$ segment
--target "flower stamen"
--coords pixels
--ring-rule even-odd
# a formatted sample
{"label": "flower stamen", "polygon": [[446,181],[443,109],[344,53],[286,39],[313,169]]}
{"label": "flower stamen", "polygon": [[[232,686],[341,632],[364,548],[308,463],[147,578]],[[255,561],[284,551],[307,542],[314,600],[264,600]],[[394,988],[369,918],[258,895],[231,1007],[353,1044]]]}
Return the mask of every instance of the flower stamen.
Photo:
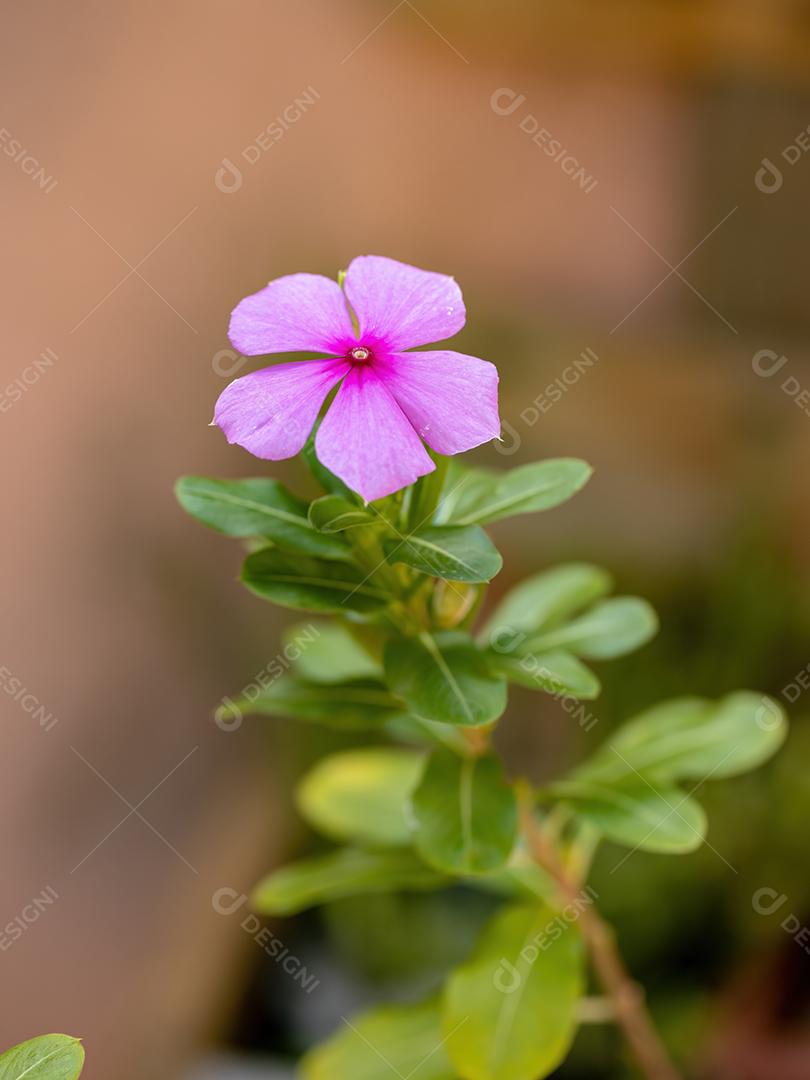
{"label": "flower stamen", "polygon": [[351,349],[348,355],[349,359],[356,362],[367,362],[371,357],[371,350],[363,346],[358,346]]}

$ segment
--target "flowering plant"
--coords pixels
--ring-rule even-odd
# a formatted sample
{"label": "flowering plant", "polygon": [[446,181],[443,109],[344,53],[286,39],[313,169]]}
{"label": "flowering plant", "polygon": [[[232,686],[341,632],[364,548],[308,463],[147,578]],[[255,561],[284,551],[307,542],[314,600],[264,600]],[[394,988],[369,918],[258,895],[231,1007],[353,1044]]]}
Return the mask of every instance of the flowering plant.
{"label": "flowering plant", "polygon": [[[367,1011],[306,1057],[301,1068],[307,1080],[398,1075],[415,1080],[538,1080],[565,1058],[579,1024],[595,1013],[586,990],[590,971],[606,996],[600,1014],[618,1022],[645,1077],[669,1080],[677,1075],[586,883],[593,854],[602,841],[660,853],[690,852],[703,843],[707,826],[702,806],[681,785],[732,776],[763,763],[781,744],[787,727],[779,705],[747,690],[713,701],[688,696],[664,702],[631,719],[570,772],[540,787],[507,773],[491,742],[513,682],[574,704],[597,697],[601,684],[588,662],[609,660],[642,646],[658,628],[654,611],[641,598],[613,596],[610,574],[595,565],[574,562],[543,569],[514,588],[480,621],[486,586],[501,569],[502,559],[483,527],[512,516],[550,510],[581,490],[592,470],[577,458],[548,460],[499,473],[462,466],[447,458],[498,436],[497,375],[491,363],[451,351],[408,351],[455,334],[466,315],[454,280],[376,256],[356,258],[338,282],[301,273],[279,279],[238,305],[231,320],[231,342],[247,355],[306,350],[325,357],[269,367],[231,383],[217,403],[215,421],[229,438],[263,459],[302,455],[324,492],[309,505],[272,479],[220,480],[186,476],[176,487],[181,506],[206,525],[250,544],[241,579],[255,595],[285,607],[331,618],[299,653],[292,672],[223,708],[223,715],[254,713],[284,716],[372,734],[373,745],[330,755],[316,764],[298,786],[298,807],[310,824],[337,844],[334,851],[273,871],[252,894],[256,911],[282,917],[349,895],[400,890],[440,890],[458,883],[499,895],[503,902],[472,954],[428,1001]],[[318,423],[328,395],[336,395]]]}

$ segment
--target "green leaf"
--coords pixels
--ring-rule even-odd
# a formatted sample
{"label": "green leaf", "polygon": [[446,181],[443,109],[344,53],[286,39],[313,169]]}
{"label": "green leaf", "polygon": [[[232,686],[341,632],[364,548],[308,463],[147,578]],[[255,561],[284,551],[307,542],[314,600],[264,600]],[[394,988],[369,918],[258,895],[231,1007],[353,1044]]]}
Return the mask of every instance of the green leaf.
{"label": "green leaf", "polygon": [[527,653],[516,656],[492,652],[487,655],[490,668],[513,682],[533,690],[542,690],[558,695],[569,695],[582,700],[589,700],[597,697],[601,688],[598,678],[574,656],[562,649],[536,655]]}
{"label": "green leaf", "polygon": [[669,854],[691,852],[701,845],[706,836],[707,824],[705,814],[699,803],[676,787],[653,785],[638,777],[630,777],[613,783],[604,783],[577,779],[558,782],[550,788],[551,793],[569,803],[577,813],[595,826],[609,839],[635,849]]}
{"label": "green leaf", "polygon": [[485,873],[503,867],[508,861],[517,838],[517,803],[513,789],[505,782],[500,761],[494,754],[461,758],[449,751],[435,750],[428,760],[424,773],[412,797],[412,807],[416,825],[414,839],[417,850],[429,864],[448,873],[461,874]]}
{"label": "green leaf", "polygon": [[504,473],[468,473],[461,483],[452,500],[441,511],[441,519],[457,525],[482,525],[520,514],[544,510],[557,506],[573,496],[589,479],[593,469],[586,463],[577,459],[560,458],[521,466]]}
{"label": "green leaf", "polygon": [[339,564],[301,557],[294,558],[271,548],[261,550],[249,556],[243,565],[242,580],[252,592],[281,606],[297,610],[338,613],[356,612],[368,613],[383,608],[390,599],[389,595],[357,568],[344,564]]}
{"label": "green leaf", "polygon": [[438,526],[420,529],[403,539],[390,539],[383,544],[389,562],[403,563],[422,573],[447,580],[474,583],[490,581],[502,568],[502,558],[484,531],[476,526]]}
{"label": "green leaf", "polygon": [[256,714],[285,717],[323,723],[328,726],[346,730],[377,728],[402,713],[401,703],[395,699],[384,685],[374,680],[353,680],[341,684],[309,683],[292,676],[283,676],[263,687],[257,683],[236,699],[230,699],[217,711],[220,718]]}
{"label": "green leaf", "polygon": [[707,699],[687,697],[670,700],[645,711],[622,726],[576,773],[577,778],[610,780],[638,772],[651,779],[662,781],[718,779],[737,775],[759,766],[779,749],[787,735],[787,722],[782,708],[771,699],[750,691],[739,691],[714,702]]}
{"label": "green leaf", "polygon": [[613,585],[609,574],[598,566],[582,563],[571,563],[557,566],[527,578],[506,594],[482,630],[481,638],[487,641],[502,639],[507,631],[530,634],[558,625],[605,596]]}
{"label": "green leaf", "polygon": [[339,623],[313,622],[296,624],[284,632],[284,656],[291,661],[296,672],[304,681],[320,683],[333,683],[365,678],[382,678],[382,668],[355,639],[347,628]]}
{"label": "green leaf", "polygon": [[552,902],[559,894],[559,888],[552,877],[538,866],[528,854],[517,846],[507,866],[487,874],[468,878],[466,882],[479,890],[492,893],[514,901],[524,901],[538,898]]}
{"label": "green leaf", "polygon": [[301,1064],[301,1080],[382,1080],[382,1076],[407,1080],[455,1080],[456,1073],[443,1047],[438,1002],[432,1001],[422,1004],[377,1007],[347,1021],[331,1038],[305,1056]]}
{"label": "green leaf", "polygon": [[545,904],[507,906],[488,925],[472,958],[449,977],[445,993],[442,1024],[448,1052],[458,1072],[466,1080],[537,1080],[548,1075],[565,1058],[576,1028],[576,1003],[583,992],[584,966],[581,938],[575,926]]}
{"label": "green leaf", "polygon": [[308,520],[306,503],[290,493],[283,485],[271,479],[259,478],[232,480],[187,476],[176,482],[176,496],[182,507],[199,521],[225,535],[238,538],[262,537],[269,539],[284,549],[329,559],[346,559],[350,550],[340,539],[320,535]]}
{"label": "green leaf", "polygon": [[[600,600],[610,589],[611,579],[605,571],[593,565],[572,563],[559,566],[527,579],[507,594],[482,631],[478,642],[489,645],[492,666],[512,679],[530,687],[567,692],[582,698],[594,697],[599,691],[599,681],[574,658],[607,659],[621,655],[646,642],[657,630],[657,619],[650,605],[638,598],[624,597]],[[550,678],[544,684],[542,668],[549,668]]]}
{"label": "green leaf", "polygon": [[386,723],[385,728],[386,734],[395,741],[421,749],[428,749],[438,746],[451,749],[455,754],[466,755],[469,751],[469,744],[462,729],[445,724],[418,718],[412,714],[403,712]]}
{"label": "green leaf", "polygon": [[327,534],[338,533],[358,526],[377,525],[382,523],[379,517],[356,503],[338,495],[329,494],[316,500],[309,506],[309,521],[315,529]]}
{"label": "green leaf", "polygon": [[506,681],[488,672],[481,654],[467,634],[448,632],[432,637],[425,632],[417,639],[394,638],[387,644],[384,656],[386,680],[392,692],[404,700],[411,712],[424,719],[465,726],[477,726],[493,722],[504,712],[507,700]]}
{"label": "green leaf", "polygon": [[[446,476],[433,518],[436,523],[446,523],[454,521],[459,506],[472,504],[491,490],[493,482],[503,474],[491,470],[470,468],[462,463],[459,457],[452,457],[447,460]],[[412,526],[417,526],[423,523],[421,519],[415,519]]]}
{"label": "green leaf", "polygon": [[0,1080],[74,1080],[81,1075],[85,1059],[84,1050],[79,1040],[63,1034],[52,1034],[34,1038],[12,1048],[0,1055]]}
{"label": "green leaf", "polygon": [[392,847],[411,843],[411,829],[405,815],[410,794],[419,780],[424,764],[423,755],[409,750],[383,747],[373,747],[334,754],[323,759],[310,770],[299,784],[296,793],[297,805],[302,815],[311,825],[333,839],[367,845]]}
{"label": "green leaf", "polygon": [[645,600],[634,597],[619,597],[601,601],[584,614],[563,625],[542,632],[519,646],[523,651],[544,652],[551,649],[562,648],[587,659],[598,660],[615,658],[643,645],[658,631],[658,620],[654,610]]}
{"label": "green leaf", "polygon": [[291,915],[311,907],[349,896],[403,890],[422,890],[444,887],[449,880],[428,867],[411,851],[404,849],[389,851],[365,851],[348,848],[296,862],[270,874],[258,884],[252,895],[253,908],[263,915]]}

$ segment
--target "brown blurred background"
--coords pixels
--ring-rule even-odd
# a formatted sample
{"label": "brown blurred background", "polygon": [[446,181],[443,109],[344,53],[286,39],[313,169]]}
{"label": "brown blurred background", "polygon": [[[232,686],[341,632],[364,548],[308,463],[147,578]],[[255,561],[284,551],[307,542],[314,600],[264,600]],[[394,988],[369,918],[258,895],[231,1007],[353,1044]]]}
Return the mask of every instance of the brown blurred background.
{"label": "brown blurred background", "polygon": [[[810,661],[807,606],[810,432],[807,293],[810,160],[810,7],[791,0],[697,3],[471,0],[177,0],[171,3],[33,0],[3,6],[1,161],[5,341],[0,411],[5,497],[0,894],[0,1046],[54,1029],[86,1037],[89,1080],[185,1080],[213,1048],[288,1057],[332,1022],[356,990],[330,967],[352,968],[350,912],[278,931],[316,952],[326,992],[290,1003],[298,988],[266,981],[252,940],[211,906],[217,888],[248,889],[261,872],[309,843],[289,805],[291,776],[314,747],[276,721],[224,733],[211,720],[212,707],[276,654],[283,616],[239,590],[237,549],[183,518],[171,494],[178,473],[249,475],[269,471],[208,426],[215,398],[238,367],[225,335],[230,308],[271,278],[301,269],[333,275],[357,253],[380,253],[457,276],[470,314],[457,346],[500,365],[505,442],[477,455],[495,468],[552,455],[582,455],[597,467],[593,483],[567,508],[498,527],[508,566],[496,588],[555,558],[591,557],[614,570],[622,591],[643,590],[658,606],[666,627],[655,645],[608,671],[599,716],[611,719],[665,694],[753,685],[778,695]],[[733,869],[707,851],[680,861],[637,855],[601,886],[637,971],[652,979],[669,1037],[688,1047],[695,1074],[739,1080],[809,1076],[807,949],[779,925],[788,913],[807,923],[807,700],[798,698],[789,749],[761,775],[710,797],[711,840]],[[551,704],[518,696],[504,745],[552,772],[595,738],[572,730]],[[619,1052],[609,1037],[579,1049],[565,1076],[625,1076]],[[750,898],[759,887],[787,897],[778,915],[757,915]],[[304,471],[288,462],[271,472],[306,491]]]}

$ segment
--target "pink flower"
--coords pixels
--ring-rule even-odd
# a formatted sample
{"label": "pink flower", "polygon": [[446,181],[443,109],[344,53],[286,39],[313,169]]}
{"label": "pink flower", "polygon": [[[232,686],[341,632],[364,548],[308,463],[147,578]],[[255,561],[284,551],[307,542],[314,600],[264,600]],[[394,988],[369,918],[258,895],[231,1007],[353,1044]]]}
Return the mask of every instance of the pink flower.
{"label": "pink flower", "polygon": [[318,430],[314,447],[321,462],[368,502],[391,494],[436,468],[421,440],[442,456],[460,453],[500,436],[496,366],[486,361],[449,350],[410,352],[406,350],[455,335],[465,323],[465,308],[459,287],[450,276],[429,272],[380,256],[362,256],[351,261],[343,286],[321,275],[302,273],[281,277],[239,303],[232,314],[228,336],[236,349],[249,356],[301,350],[327,354],[327,358],[279,364],[237,379],[219,396],[214,419],[228,438],[262,459],[280,460],[296,455],[304,446],[328,392],[341,385]]}

